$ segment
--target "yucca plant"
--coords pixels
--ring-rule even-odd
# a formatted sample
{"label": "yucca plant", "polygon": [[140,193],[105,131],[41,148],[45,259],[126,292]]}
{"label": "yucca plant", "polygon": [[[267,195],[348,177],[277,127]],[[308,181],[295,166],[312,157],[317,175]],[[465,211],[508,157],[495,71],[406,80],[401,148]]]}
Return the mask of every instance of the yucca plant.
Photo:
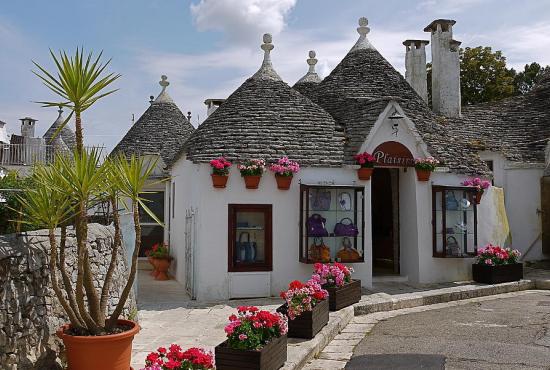
{"label": "yucca plant", "polygon": [[[149,161],[137,156],[117,156],[107,159],[102,163],[99,151],[93,149],[80,152],[75,151],[72,155],[58,154],[52,164],[35,167],[32,175],[37,187],[33,190],[26,192],[19,197],[25,222],[48,229],[49,234],[51,259],[50,266],[52,284],[55,294],[66,312],[74,332],[83,335],[100,335],[112,333],[128,299],[136,276],[138,255],[141,244],[140,236],[141,232],[139,210],[140,206],[152,217],[160,223],[144,202],[140,195],[144,190],[148,178],[156,165],[156,161]],[[106,199],[112,202],[115,233],[115,238],[108,269],[99,290],[94,287],[90,261],[90,248],[87,244],[87,221],[86,212],[97,203]],[[120,218],[118,212],[118,203],[122,204],[132,211],[135,227],[136,237],[129,275],[117,305],[112,312],[107,312],[109,294],[121,244]],[[75,223],[77,246],[77,265],[76,284],[73,284],[65,267],[65,248],[66,228],[71,222]],[[59,227],[61,231],[60,243],[56,242],[55,231]],[[63,293],[58,280],[58,269],[62,279]]]}
{"label": "yucca plant", "polygon": [[68,56],[65,51],[60,51],[58,56],[50,49],[50,54],[56,66],[56,73],[51,73],[45,68],[33,61],[38,70],[32,72],[40,78],[46,86],[63,100],[57,102],[45,101],[38,101],[45,107],[64,107],[70,110],[70,114],[57,130],[54,135],[58,134],[74,115],[75,121],[76,148],[78,152],[83,152],[83,132],[81,114],[100,99],[113,93],[118,90],[105,91],[106,88],[122,75],[113,73],[103,74],[111,60],[104,63],[101,61],[102,52],[94,59],[92,51],[85,58],[83,49],[77,48],[74,56]]}

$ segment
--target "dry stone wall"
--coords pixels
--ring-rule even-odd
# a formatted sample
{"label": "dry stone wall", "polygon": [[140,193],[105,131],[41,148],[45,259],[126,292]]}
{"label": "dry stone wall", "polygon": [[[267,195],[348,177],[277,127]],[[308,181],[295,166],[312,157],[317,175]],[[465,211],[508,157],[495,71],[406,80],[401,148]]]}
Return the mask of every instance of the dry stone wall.
{"label": "dry stone wall", "polygon": [[[49,268],[49,244],[46,230],[40,230],[21,234],[0,235],[0,370],[60,369],[62,354],[62,343],[55,335],[56,329],[68,321],[51,287]],[[112,227],[95,224],[89,224],[88,244],[91,248],[92,269],[96,288],[100,285],[109,265],[114,231]],[[113,310],[123,289],[129,269],[127,265],[125,251],[121,248],[110,294],[109,311]],[[76,282],[76,240],[73,229],[68,229],[66,260],[67,271]],[[127,303],[124,316],[132,315],[136,307],[135,297],[132,295]]]}

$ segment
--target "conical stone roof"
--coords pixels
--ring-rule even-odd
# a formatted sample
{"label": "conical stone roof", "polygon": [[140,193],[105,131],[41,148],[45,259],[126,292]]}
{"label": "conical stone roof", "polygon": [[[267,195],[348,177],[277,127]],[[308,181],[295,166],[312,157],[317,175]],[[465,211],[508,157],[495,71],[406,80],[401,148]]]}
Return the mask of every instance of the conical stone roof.
{"label": "conical stone roof", "polygon": [[285,156],[297,161],[303,166],[317,166],[328,167],[341,165],[343,157],[343,135],[335,129],[334,119],[320,107],[282,81],[271,65],[270,53],[273,48],[270,35],[265,34],[262,48],[265,53],[261,68],[228,97],[226,101],[195,130],[181,152],[187,154],[187,159],[197,162],[207,162],[222,155],[231,160],[240,160],[260,158],[269,162]]}
{"label": "conical stone roof", "polygon": [[43,136],[46,145],[53,145],[57,148],[65,150],[67,149],[74,149],[76,145],[76,139],[75,134],[69,127],[68,123],[58,132],[59,127],[62,125],[65,120],[61,106],[58,111],[59,115],[52,125],[51,125]]}
{"label": "conical stone roof", "polygon": [[162,90],[158,97],[154,100],[148,108],[129,130],[113,150],[112,153],[116,153],[121,152],[127,155],[132,154],[159,154],[164,162],[167,163],[172,159],[182,145],[188,138],[195,129],[183,114],[166,91],[166,88],[169,84],[166,76],[162,76],[160,83]]}
{"label": "conical stone roof", "polygon": [[357,42],[343,59],[334,69],[316,88],[311,98],[332,115],[338,124],[344,127],[347,141],[345,149],[345,160],[349,163],[354,163],[353,157],[358,151],[370,132],[377,118],[390,101],[396,101],[415,125],[416,130],[427,146],[430,153],[454,171],[469,174],[485,174],[488,170],[484,162],[473,152],[464,148],[460,138],[450,137],[443,121],[436,116],[398,71],[375,49],[366,36],[370,30],[366,18],[360,18],[358,30],[360,36]]}

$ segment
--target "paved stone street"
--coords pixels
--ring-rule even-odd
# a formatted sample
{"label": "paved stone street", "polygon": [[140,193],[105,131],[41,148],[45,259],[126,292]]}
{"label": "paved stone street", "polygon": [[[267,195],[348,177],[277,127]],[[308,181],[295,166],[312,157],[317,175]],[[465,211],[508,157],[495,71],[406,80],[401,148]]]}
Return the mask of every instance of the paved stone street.
{"label": "paved stone street", "polygon": [[393,317],[376,324],[369,333],[354,350],[353,357],[345,369],[484,369],[550,369],[550,291],[531,291],[520,294],[512,294],[505,298],[480,300],[464,305],[453,305],[447,308],[435,309]]}

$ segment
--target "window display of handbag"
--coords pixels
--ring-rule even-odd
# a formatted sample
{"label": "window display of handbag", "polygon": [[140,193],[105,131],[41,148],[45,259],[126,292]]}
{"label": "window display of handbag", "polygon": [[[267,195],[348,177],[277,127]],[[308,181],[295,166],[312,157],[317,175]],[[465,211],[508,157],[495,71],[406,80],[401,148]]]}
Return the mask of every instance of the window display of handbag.
{"label": "window display of handbag", "polygon": [[353,249],[353,245],[351,241],[348,237],[344,237],[342,241],[342,247],[338,252],[336,256],[336,257],[342,261],[348,262],[353,261],[357,261],[361,260],[361,256],[358,251],[354,248]]}
{"label": "window display of handbag", "polygon": [[320,262],[325,263],[330,262],[330,248],[325,245],[322,238],[314,238],[313,244],[309,248],[309,259],[315,262]]}
{"label": "window display of handbag", "polygon": [[351,211],[352,209],[352,198],[349,192],[341,192],[339,195],[338,203],[342,211]]}
{"label": "window display of handbag", "polygon": [[313,214],[308,218],[307,223],[308,235],[314,237],[323,237],[328,236],[328,232],[325,227],[326,219],[319,214]]}
{"label": "window display of handbag", "polygon": [[[356,237],[359,233],[359,232],[356,226],[351,219],[346,217],[346,218],[341,219],[338,223],[337,222],[334,228],[334,235],[337,236]],[[348,222],[349,223],[344,223],[344,222]]]}
{"label": "window display of handbag", "polygon": [[446,240],[446,254],[449,256],[460,256],[461,254],[460,248],[459,244],[457,240],[454,236],[448,236]]}
{"label": "window display of handbag", "polygon": [[[247,232],[242,232],[239,234],[239,238],[236,244],[236,262],[252,263],[256,261],[257,247],[256,242],[250,242],[250,234]],[[243,241],[243,236],[246,236],[246,241]]]}
{"label": "window display of handbag", "polygon": [[448,191],[446,194],[445,201],[446,209],[449,210],[458,210],[459,206],[458,200],[456,199],[454,191]]}
{"label": "window display of handbag", "polygon": [[312,191],[310,197],[311,205],[311,209],[315,211],[322,211],[329,210],[331,205],[331,192],[329,191],[316,189]]}

